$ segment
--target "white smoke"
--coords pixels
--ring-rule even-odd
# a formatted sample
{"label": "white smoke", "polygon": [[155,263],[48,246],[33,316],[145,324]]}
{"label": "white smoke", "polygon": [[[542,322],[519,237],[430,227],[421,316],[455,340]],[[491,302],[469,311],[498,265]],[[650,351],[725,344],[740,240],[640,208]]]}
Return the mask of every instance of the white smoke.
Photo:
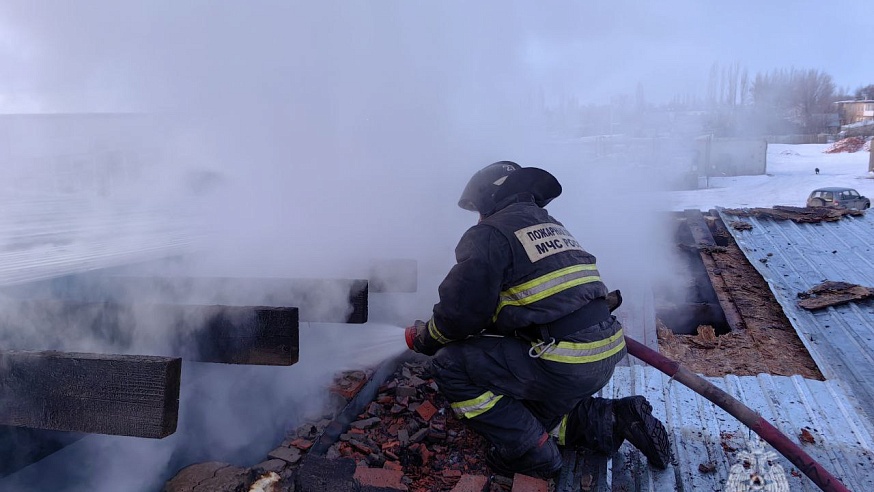
{"label": "white smoke", "polygon": [[[770,29],[785,25],[769,6],[769,29],[737,36],[737,27],[747,21],[742,7],[704,6],[689,1],[643,6],[636,2],[561,2],[552,6],[518,2],[288,1],[215,2],[206,0],[121,2],[94,0],[44,5],[12,0],[0,5],[0,112],[130,112],[147,114],[166,122],[157,145],[159,155],[140,164],[154,180],[133,179],[123,193],[139,207],[165,206],[167,217],[185,216],[189,230],[198,232],[197,255],[183,265],[185,273],[215,276],[353,278],[375,258],[412,258],[418,260],[419,292],[373,298],[370,318],[395,324],[429,316],[439,282],[454,262],[453,247],[477,217],[454,206],[469,175],[488,163],[506,159],[552,171],[566,190],[549,208],[597,258],[610,288],[626,289],[669,273],[658,195],[650,193],[660,183],[623,165],[599,168],[576,146],[561,147],[549,140],[543,126],[544,99],[600,102],[618,92],[629,94],[642,79],[657,84],[649,95],[667,97],[702,83],[714,59],[734,61],[736,39],[755,35],[745,52],[786,48]],[[33,467],[30,478],[52,467],[56,490],[152,490],[187,460],[249,460],[270,450],[276,430],[299,417],[294,410],[320,391],[346,354],[358,352],[342,333],[357,326],[302,325],[301,363],[287,368],[272,368],[184,364],[180,432],[161,441],[91,436]],[[3,171],[18,182],[28,177],[26,165],[8,162]],[[116,231],[127,238],[151,238],[151,231],[129,226]],[[12,477],[16,490],[28,490],[28,480]],[[90,467],[73,457],[94,456]]]}

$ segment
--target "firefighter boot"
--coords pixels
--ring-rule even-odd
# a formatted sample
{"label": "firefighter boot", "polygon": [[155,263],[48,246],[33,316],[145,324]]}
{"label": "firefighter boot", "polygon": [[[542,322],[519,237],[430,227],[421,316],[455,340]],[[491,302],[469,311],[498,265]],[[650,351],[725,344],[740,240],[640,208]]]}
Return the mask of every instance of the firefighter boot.
{"label": "firefighter boot", "polygon": [[560,470],[563,464],[561,454],[555,441],[545,432],[538,445],[516,458],[509,459],[501,455],[493,445],[487,450],[486,460],[490,467],[497,473],[512,477],[515,473],[519,473],[538,478],[549,478],[555,476]]}
{"label": "firefighter boot", "polygon": [[637,395],[613,401],[614,423],[614,433],[613,440],[614,447],[617,451],[622,442],[626,439],[646,456],[650,464],[659,469],[665,469],[671,461],[672,457],[667,431],[661,422],[651,414],[652,407],[644,396]]}

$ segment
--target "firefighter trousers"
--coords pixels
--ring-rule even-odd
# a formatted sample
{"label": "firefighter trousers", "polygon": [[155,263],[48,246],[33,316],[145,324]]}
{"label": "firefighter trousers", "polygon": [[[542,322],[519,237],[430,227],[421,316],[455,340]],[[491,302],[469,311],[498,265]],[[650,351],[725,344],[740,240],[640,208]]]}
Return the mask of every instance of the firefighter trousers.
{"label": "firefighter trousers", "polygon": [[[582,363],[557,362],[529,355],[532,343],[513,337],[492,337],[484,336],[448,344],[439,350],[432,360],[432,371],[441,392],[449,400],[456,415],[489,441],[504,458],[513,459],[536,447],[544,433],[563,426],[564,444],[611,452],[613,425],[612,400],[591,397],[611,379],[615,365],[626,355],[625,346],[605,359]],[[617,333],[621,336],[621,325],[612,317],[595,327],[595,332],[606,338]]]}

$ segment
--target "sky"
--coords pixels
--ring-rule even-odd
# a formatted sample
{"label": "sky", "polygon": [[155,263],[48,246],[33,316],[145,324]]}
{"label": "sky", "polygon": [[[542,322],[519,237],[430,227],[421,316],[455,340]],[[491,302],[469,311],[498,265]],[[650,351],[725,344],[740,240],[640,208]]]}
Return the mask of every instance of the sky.
{"label": "sky", "polygon": [[738,63],[752,73],[788,67],[819,69],[831,75],[838,86],[853,89],[873,82],[866,54],[856,47],[870,46],[874,38],[867,21],[870,10],[865,1],[810,2],[774,1],[698,2],[693,0],[553,2],[547,7],[535,2],[371,2],[359,1],[299,2],[260,1],[243,3],[196,0],[182,3],[165,0],[119,3],[103,0],[70,3],[9,1],[0,5],[0,111],[116,110],[126,108],[188,106],[224,96],[229,91],[269,91],[307,78],[293,72],[301,69],[335,78],[329,83],[321,76],[321,89],[335,86],[337,79],[356,80],[363,91],[374,92],[382,82],[391,82],[392,90],[422,94],[422,88],[449,89],[476,97],[516,96],[542,89],[550,98],[577,97],[583,102],[606,102],[613,94],[634,94],[638,83],[643,83],[649,101],[664,101],[681,92],[703,95],[711,65]]}

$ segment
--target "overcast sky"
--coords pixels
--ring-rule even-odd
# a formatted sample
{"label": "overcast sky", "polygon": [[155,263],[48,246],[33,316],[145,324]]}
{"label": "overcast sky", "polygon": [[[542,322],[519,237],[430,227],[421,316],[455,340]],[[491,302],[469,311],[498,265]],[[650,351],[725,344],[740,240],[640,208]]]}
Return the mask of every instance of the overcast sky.
{"label": "overcast sky", "polygon": [[[574,94],[584,102],[603,102],[616,93],[632,93],[641,81],[648,99],[657,103],[679,93],[703,93],[711,64],[739,63],[752,73],[779,68],[816,68],[832,75],[837,86],[852,89],[874,82],[870,53],[864,51],[874,43],[869,2],[858,0],[830,2],[768,1],[703,2],[694,0],[642,1],[470,2],[379,1],[305,2],[284,1],[216,2],[202,0],[121,2],[86,0],[78,2],[6,0],[0,9],[0,111],[107,110],[144,106],[176,106],[189,102],[199,88],[208,88],[198,101],[229,88],[213,78],[229,78],[228,70],[249,72],[258,78],[234,77],[234,90],[246,91],[289,81],[296,69],[315,65],[333,67],[321,76],[336,75],[373,82],[374,70],[399,83],[393,89],[417,92],[438,78],[445,89],[485,98],[512,92],[515,97],[541,87],[551,99]],[[373,96],[371,85],[356,93],[363,97]],[[321,64],[327,56],[335,63]],[[357,94],[345,92],[352,101]]]}

